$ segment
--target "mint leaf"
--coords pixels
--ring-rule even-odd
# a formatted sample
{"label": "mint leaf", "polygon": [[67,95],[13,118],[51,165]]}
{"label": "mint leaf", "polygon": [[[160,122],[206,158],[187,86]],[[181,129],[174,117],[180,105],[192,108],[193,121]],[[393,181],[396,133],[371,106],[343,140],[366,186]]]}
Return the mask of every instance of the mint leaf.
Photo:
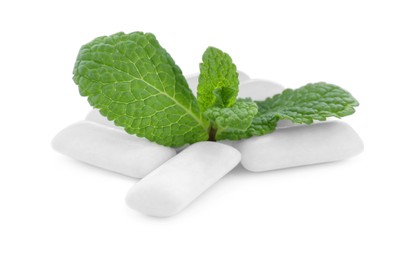
{"label": "mint leaf", "polygon": [[311,124],[314,120],[318,120],[322,121],[329,117],[333,116],[338,118],[355,113],[354,107],[359,105],[358,101],[349,93],[341,88],[335,85],[319,82],[320,83],[309,84],[296,90],[288,89],[284,90],[281,94],[276,95],[263,101],[254,101],[258,106],[258,112],[253,119],[248,129],[244,130],[222,131],[221,135],[216,136],[219,140],[224,139],[237,140],[266,134],[275,130],[278,120],[283,119],[288,119],[295,123]]}
{"label": "mint leaf", "polygon": [[[277,123],[278,119],[275,114],[264,110],[259,110],[260,108],[258,106],[258,112],[252,119],[251,123],[247,129],[226,129],[222,131],[216,135],[216,140],[226,140],[224,139],[233,140],[239,140],[244,138],[248,138],[252,136],[258,136],[266,134],[271,132],[275,130]],[[241,99],[238,99],[237,104],[241,102]],[[244,99],[247,100],[249,99]]]}
{"label": "mint leaf", "polygon": [[216,140],[221,140],[223,132],[229,132],[238,130],[247,130],[251,124],[252,120],[257,113],[258,109],[256,103],[251,101],[243,101],[243,100],[235,103],[232,107],[226,108],[222,108],[214,107],[207,110],[204,114],[209,121],[210,121],[213,128],[216,129]]}
{"label": "mint leaf", "polygon": [[315,120],[325,121],[327,117],[338,117],[338,118],[352,114],[355,112],[354,107],[359,105],[358,101],[348,92],[335,85],[319,82],[320,83],[309,84],[296,90],[288,89],[284,90],[281,94],[276,95],[263,101],[256,102],[261,113],[270,113],[275,114],[280,119],[288,119],[295,123],[311,124]]}
{"label": "mint leaf", "polygon": [[162,145],[177,147],[189,143],[207,140],[209,123],[203,118],[196,100],[188,86],[182,72],[165,49],[161,47],[153,34],[138,32],[129,34],[119,33],[109,36],[100,37],[81,47],[73,71],[73,80],[79,87],[80,94],[88,97],[89,103],[117,125],[124,127],[128,133],[143,137]]}
{"label": "mint leaf", "polygon": [[203,112],[212,107],[220,107],[220,108],[232,106],[236,101],[236,97],[238,93],[238,88],[239,82],[236,67],[233,63],[231,57],[227,54],[216,48],[209,46],[203,55],[203,63],[200,64],[200,73],[197,91],[197,96],[198,104]]}

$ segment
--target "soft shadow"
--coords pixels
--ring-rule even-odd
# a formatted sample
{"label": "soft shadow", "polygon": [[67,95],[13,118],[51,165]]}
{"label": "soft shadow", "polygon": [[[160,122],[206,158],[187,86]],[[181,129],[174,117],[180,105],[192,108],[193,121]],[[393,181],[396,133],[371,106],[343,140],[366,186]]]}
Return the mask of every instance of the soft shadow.
{"label": "soft shadow", "polygon": [[[194,200],[185,208],[181,211],[175,215],[168,217],[155,217],[146,215],[131,209],[126,205],[126,212],[130,217],[142,220],[149,221],[169,222],[170,221],[181,221],[189,218],[193,218],[193,215],[204,214],[205,203],[209,203],[214,196],[211,196],[212,193],[221,192],[222,189],[226,189],[227,187],[233,188],[229,182],[233,182],[235,179],[234,172],[238,172],[245,169],[239,164],[231,172],[227,174],[221,179],[213,185],[206,190]],[[220,211],[219,214],[223,214]]]}
{"label": "soft shadow", "polygon": [[337,161],[329,162],[318,163],[316,164],[304,165],[293,167],[275,170],[266,171],[260,172],[252,172],[246,169],[240,164],[231,172],[227,175],[233,176],[235,178],[251,178],[252,176],[259,177],[266,177],[272,175],[304,174],[309,172],[309,169],[314,169],[315,171],[319,169],[324,169],[332,167],[342,167],[343,164],[347,164],[355,158],[348,158],[346,159]]}

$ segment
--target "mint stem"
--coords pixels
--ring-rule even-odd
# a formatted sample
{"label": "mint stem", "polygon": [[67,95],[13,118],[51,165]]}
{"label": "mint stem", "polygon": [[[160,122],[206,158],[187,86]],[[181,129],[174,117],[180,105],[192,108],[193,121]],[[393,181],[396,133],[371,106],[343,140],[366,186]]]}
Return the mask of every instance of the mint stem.
{"label": "mint stem", "polygon": [[214,142],[216,141],[215,137],[216,135],[217,129],[212,126],[210,126],[209,131],[209,137],[208,141],[212,141]]}

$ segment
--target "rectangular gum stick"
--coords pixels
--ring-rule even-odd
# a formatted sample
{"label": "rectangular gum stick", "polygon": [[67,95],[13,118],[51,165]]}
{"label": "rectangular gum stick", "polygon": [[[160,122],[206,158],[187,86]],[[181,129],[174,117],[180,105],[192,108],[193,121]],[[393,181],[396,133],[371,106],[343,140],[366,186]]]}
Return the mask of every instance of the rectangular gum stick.
{"label": "rectangular gum stick", "polygon": [[119,130],[88,121],[81,121],[67,127],[57,134],[52,141],[52,147],[57,151],[78,160],[112,171],[136,178],[141,178],[165,162],[177,153],[174,149],[153,143],[145,139],[130,135]]}
{"label": "rectangular gum stick", "polygon": [[199,142],[189,146],[176,156],[165,163],[145,177],[131,188],[126,197],[126,202],[131,208],[148,215],[159,217],[166,217],[174,215],[182,210],[201,194],[234,168],[239,162],[241,157],[239,151],[232,147],[224,144],[213,142]]}
{"label": "rectangular gum stick", "polygon": [[253,137],[232,144],[242,153],[242,158],[241,163],[247,170],[255,172],[267,171],[313,164],[329,162],[345,159],[360,153],[363,151],[363,142],[356,132],[346,123],[339,121],[331,121],[329,122],[317,123],[310,125],[302,125],[284,128],[279,128],[274,132],[263,136]]}

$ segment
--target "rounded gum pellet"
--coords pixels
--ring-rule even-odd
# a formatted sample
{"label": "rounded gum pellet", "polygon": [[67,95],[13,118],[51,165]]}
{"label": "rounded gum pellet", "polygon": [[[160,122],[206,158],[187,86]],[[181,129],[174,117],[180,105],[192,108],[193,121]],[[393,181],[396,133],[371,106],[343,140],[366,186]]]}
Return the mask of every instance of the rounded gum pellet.
{"label": "rounded gum pellet", "polygon": [[239,151],[230,146],[224,144],[213,142],[199,142],[189,146],[176,156],[165,163],[141,180],[130,189],[126,197],[126,202],[129,207],[145,214],[158,217],[167,217],[176,214],[182,210],[201,194],[234,168],[240,162],[241,156]]}

